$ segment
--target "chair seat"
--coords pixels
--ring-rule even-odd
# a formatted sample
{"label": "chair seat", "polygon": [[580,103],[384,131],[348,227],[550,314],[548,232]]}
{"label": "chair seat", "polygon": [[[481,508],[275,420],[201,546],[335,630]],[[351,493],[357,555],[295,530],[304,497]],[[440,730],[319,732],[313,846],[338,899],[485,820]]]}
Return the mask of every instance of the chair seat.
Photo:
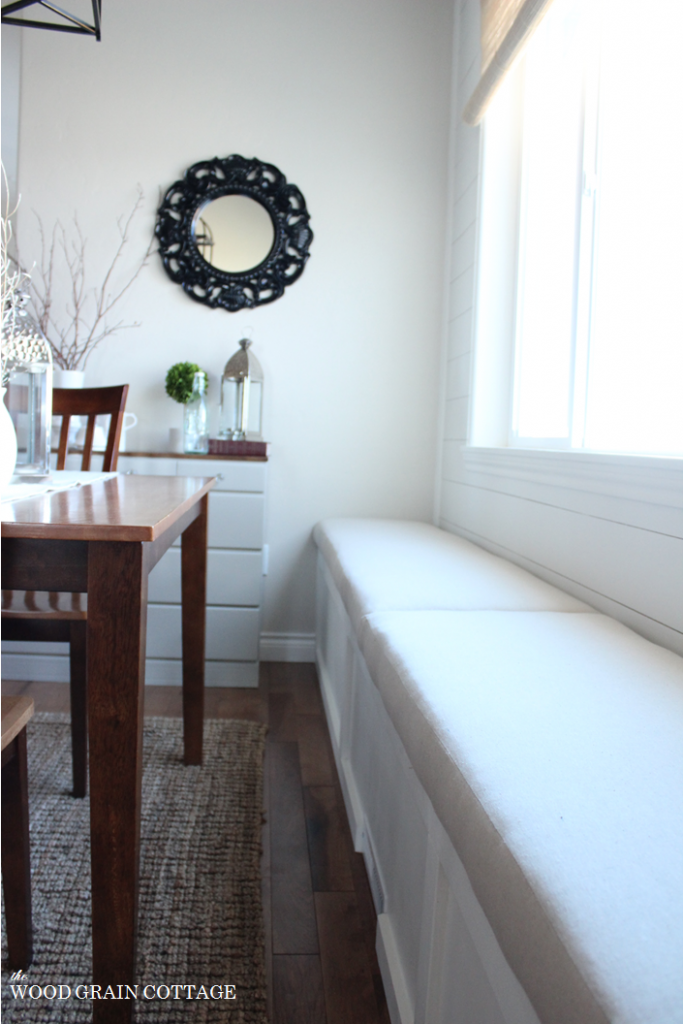
{"label": "chair seat", "polygon": [[83,593],[62,593],[35,591],[2,590],[2,619],[65,620],[87,620],[87,595]]}
{"label": "chair seat", "polygon": [[31,698],[20,696],[2,696],[1,701],[1,747],[3,751],[22,730],[34,713],[34,703]]}
{"label": "chair seat", "polygon": [[1,702],[2,754],[2,841],[0,845],[7,945],[10,970],[26,970],[31,963],[33,956],[33,936],[31,896],[30,842],[26,726],[35,711],[32,698],[22,696],[3,696]]}

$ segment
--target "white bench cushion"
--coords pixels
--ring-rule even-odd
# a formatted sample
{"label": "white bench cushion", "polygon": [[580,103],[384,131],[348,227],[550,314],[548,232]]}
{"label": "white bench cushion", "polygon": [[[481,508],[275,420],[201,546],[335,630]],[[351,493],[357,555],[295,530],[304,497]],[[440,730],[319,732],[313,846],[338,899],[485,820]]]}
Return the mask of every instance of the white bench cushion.
{"label": "white bench cushion", "polygon": [[544,1023],[577,1024],[608,1021],[623,1024],[680,1024],[683,1020],[683,659],[646,641],[612,619],[598,614],[573,615],[542,612],[392,611],[373,614],[365,621],[360,642],[368,667],[415,771],[465,866],[474,889],[508,959]]}
{"label": "white bench cushion", "polygon": [[593,611],[587,605],[509,562],[490,553],[464,539],[425,523],[376,519],[328,519],[315,526],[314,538],[329,568],[355,629],[359,630],[363,616],[383,610],[469,609],[538,610],[577,612]]}

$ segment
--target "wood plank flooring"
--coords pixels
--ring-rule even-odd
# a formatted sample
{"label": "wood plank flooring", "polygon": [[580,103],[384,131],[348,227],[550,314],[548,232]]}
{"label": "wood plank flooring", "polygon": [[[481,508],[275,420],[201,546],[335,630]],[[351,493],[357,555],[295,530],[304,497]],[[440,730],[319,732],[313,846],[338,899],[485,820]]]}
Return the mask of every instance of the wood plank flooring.
{"label": "wood plank flooring", "polygon": [[[262,663],[259,689],[210,688],[206,690],[206,718],[241,718],[268,724],[265,770],[265,821],[263,837],[262,878],[268,982],[269,1016],[272,1024],[390,1024],[381,978],[375,952],[376,917],[362,855],[354,853],[328,733],[315,667],[309,664]],[[68,684],[2,681],[3,693],[32,695],[39,711],[69,711]],[[145,692],[145,714],[180,717],[182,710],[180,687],[148,686]]]}

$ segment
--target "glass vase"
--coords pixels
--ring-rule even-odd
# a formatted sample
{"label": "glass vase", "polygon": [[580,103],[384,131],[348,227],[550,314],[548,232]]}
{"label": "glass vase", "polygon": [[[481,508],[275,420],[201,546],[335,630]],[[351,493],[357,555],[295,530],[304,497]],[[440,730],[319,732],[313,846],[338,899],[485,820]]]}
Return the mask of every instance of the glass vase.
{"label": "glass vase", "polygon": [[17,440],[16,474],[21,475],[46,476],[50,471],[52,392],[52,360],[50,347],[39,327],[27,313],[20,298],[15,304],[3,330],[3,370],[7,380],[6,404],[16,432]]}
{"label": "glass vase", "polygon": [[184,411],[184,453],[201,454],[207,454],[209,449],[209,419],[205,394],[206,386],[206,378],[204,372],[199,372],[194,375],[192,396],[185,406]]}
{"label": "glass vase", "polygon": [[17,446],[15,428],[4,400],[6,388],[1,389],[2,400],[0,404],[0,490],[4,490],[13,476],[16,462]]}

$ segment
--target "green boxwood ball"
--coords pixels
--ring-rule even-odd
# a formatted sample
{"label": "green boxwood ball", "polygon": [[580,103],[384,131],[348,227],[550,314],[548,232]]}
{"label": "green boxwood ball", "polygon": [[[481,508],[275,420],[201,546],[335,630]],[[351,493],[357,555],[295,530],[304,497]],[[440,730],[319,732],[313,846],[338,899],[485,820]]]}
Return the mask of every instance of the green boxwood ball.
{"label": "green boxwood ball", "polygon": [[181,362],[173,365],[168,371],[165,380],[165,390],[170,397],[181,404],[187,404],[192,396],[194,377],[195,373],[200,372],[204,374],[206,381],[206,387],[208,391],[208,375],[197,364],[189,362]]}

